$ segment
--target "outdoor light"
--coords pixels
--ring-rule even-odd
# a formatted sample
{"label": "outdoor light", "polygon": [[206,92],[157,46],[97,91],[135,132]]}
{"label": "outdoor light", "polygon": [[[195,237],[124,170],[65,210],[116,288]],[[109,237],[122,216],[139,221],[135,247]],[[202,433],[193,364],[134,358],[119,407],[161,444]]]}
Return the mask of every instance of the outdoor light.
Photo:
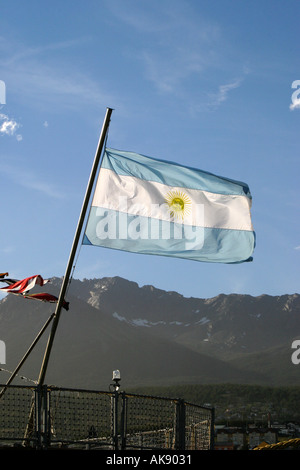
{"label": "outdoor light", "polygon": [[121,379],[120,371],[118,370],[114,370],[113,373],[112,379],[114,382],[114,386],[116,391],[120,388],[119,382]]}

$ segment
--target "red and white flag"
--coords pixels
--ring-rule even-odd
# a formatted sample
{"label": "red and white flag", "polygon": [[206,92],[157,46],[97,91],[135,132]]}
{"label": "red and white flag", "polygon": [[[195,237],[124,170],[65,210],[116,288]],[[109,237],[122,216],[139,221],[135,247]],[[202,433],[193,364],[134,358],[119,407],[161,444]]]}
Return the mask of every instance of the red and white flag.
{"label": "red and white flag", "polygon": [[[42,301],[46,302],[55,303],[58,301],[58,298],[55,296],[51,294],[45,293],[37,293],[35,294],[25,294],[24,297],[28,299],[33,299]],[[67,302],[64,300],[62,305],[64,309],[69,310],[69,302]]]}
{"label": "red and white flag", "polygon": [[21,294],[26,292],[32,289],[35,285],[39,285],[42,286],[48,282],[49,282],[49,280],[45,280],[39,275],[35,275],[22,280],[16,282],[6,287],[2,288],[0,288],[0,291],[10,293]]}

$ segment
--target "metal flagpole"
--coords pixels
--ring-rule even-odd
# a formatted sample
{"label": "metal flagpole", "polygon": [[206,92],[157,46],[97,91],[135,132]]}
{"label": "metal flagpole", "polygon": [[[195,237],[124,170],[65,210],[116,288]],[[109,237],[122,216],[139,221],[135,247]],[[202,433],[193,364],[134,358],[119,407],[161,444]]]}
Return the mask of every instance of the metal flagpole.
{"label": "metal flagpole", "polygon": [[38,381],[38,385],[42,385],[44,381],[55,334],[58,324],[65,294],[77,249],[82,229],[88,206],[98,168],[110,121],[112,111],[111,107],[107,109],[94,160],[85,196],[77,226],[66,270],[57,304],[56,310],[54,316],[51,331],[49,337],[42,364]]}

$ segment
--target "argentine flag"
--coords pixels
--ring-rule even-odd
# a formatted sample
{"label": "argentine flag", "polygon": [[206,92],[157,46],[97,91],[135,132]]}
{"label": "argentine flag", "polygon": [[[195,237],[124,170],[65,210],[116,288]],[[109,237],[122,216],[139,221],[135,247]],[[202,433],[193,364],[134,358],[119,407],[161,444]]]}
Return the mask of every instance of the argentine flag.
{"label": "argentine flag", "polygon": [[145,254],[177,257],[206,262],[239,263],[251,260],[255,245],[255,235],[251,220],[251,208],[252,198],[247,184],[170,162],[155,159],[138,154],[105,148],[83,241],[83,245],[92,245]]}

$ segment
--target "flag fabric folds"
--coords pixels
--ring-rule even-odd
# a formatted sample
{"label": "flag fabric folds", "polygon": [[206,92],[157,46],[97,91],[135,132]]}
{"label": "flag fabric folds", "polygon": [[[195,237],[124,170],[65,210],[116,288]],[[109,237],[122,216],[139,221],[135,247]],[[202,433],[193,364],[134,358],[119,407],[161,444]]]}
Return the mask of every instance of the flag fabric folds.
{"label": "flag fabric folds", "polygon": [[[15,295],[19,295],[25,298],[30,299],[53,303],[58,301],[57,297],[51,294],[47,293],[40,293],[28,294],[28,291],[32,289],[36,285],[42,286],[51,281],[49,280],[45,280],[39,275],[32,276],[22,280],[19,280],[8,278],[3,277],[9,274],[4,272],[2,277],[0,274],[0,282],[4,282],[8,284],[8,287],[0,288],[0,291],[13,294]],[[64,300],[62,305],[64,309],[69,310],[69,303]]]}
{"label": "flag fabric folds", "polygon": [[247,184],[200,170],[179,165],[175,163],[155,159],[131,152],[120,151],[106,148],[101,165],[83,241],[83,245],[93,245],[139,253],[183,258],[207,262],[236,263],[252,260],[252,255],[255,245],[255,234],[251,220],[251,211],[252,197]]}
{"label": "flag fabric folds", "polygon": [[12,283],[8,280],[4,279],[4,281],[10,284],[8,287],[0,288],[0,291],[10,293],[21,294],[26,292],[32,289],[35,285],[39,285],[42,286],[48,282],[50,282],[48,280],[44,280],[40,275],[36,275],[24,279],[19,281],[15,280],[16,281]]}
{"label": "flag fabric folds", "polygon": [[[58,300],[59,299],[55,296],[51,294],[47,293],[37,293],[35,294],[26,294],[22,295],[26,298],[29,299],[37,300],[45,302],[56,303]],[[69,310],[69,302],[63,301],[63,307],[65,310]]]}

